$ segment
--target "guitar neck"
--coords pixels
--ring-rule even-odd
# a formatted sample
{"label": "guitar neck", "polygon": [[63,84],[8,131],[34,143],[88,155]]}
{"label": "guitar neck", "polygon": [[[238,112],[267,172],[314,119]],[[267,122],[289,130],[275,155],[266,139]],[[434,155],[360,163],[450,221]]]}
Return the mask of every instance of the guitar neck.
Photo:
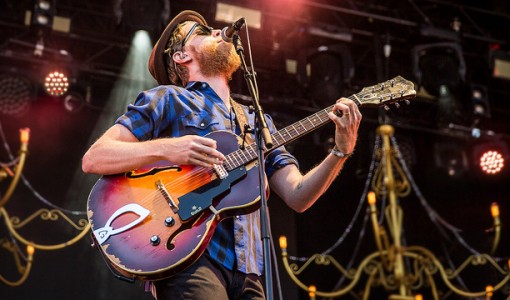
{"label": "guitar neck", "polygon": [[[264,153],[267,153],[277,148],[287,144],[303,136],[312,131],[321,127],[330,121],[331,121],[327,113],[332,111],[334,104],[324,109],[293,124],[286,127],[271,135],[273,142],[273,147],[269,149],[264,149]],[[254,142],[246,146],[244,150],[240,149],[229,154],[226,158],[226,167],[228,170],[232,170],[238,167],[246,164],[256,159],[257,157],[257,144]],[[359,105],[360,102],[356,100],[356,95],[351,95],[349,98]]]}
{"label": "guitar neck", "polygon": [[[316,129],[320,128],[331,120],[327,114],[333,110],[334,105],[332,105],[318,112],[295,123],[284,128],[276,133],[272,134],[272,138],[275,145],[271,148],[266,151],[271,151],[275,149],[299,138]],[[360,103],[357,99],[356,95],[352,95],[347,97],[355,102],[359,107]]]}
{"label": "guitar neck", "polygon": [[[376,107],[393,103],[398,101],[411,99],[416,96],[413,83],[399,76],[381,83],[373,86],[363,88],[360,92],[347,97],[355,102],[357,106],[372,106]],[[264,149],[265,154],[292,141],[324,125],[330,120],[327,114],[333,110],[334,104],[308,117],[282,129],[272,135],[273,143],[273,147],[269,149]],[[257,158],[257,147],[256,143],[252,143],[243,149],[237,150],[226,156],[226,161],[224,165],[227,170],[233,170],[254,160]]]}

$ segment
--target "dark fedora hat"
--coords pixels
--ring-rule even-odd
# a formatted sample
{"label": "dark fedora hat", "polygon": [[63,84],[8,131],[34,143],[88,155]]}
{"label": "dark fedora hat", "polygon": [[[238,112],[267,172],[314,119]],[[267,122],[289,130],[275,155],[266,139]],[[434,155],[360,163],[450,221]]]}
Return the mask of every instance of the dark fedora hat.
{"label": "dark fedora hat", "polygon": [[186,21],[193,21],[201,24],[207,26],[207,23],[203,16],[196,12],[189,10],[185,10],[176,15],[168,24],[153,48],[149,59],[148,66],[149,71],[156,81],[161,85],[166,85],[171,84],[164,59],[164,55],[169,55],[164,53],[168,42],[173,32],[177,26],[179,24]]}

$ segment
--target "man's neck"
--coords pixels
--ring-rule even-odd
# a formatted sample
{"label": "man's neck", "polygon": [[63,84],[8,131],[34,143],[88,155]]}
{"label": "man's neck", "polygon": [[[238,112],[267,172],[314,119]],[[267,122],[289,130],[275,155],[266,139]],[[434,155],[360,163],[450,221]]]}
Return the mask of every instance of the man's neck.
{"label": "man's neck", "polygon": [[195,76],[194,79],[190,78],[190,81],[199,81],[208,83],[209,85],[223,101],[227,107],[228,108],[230,108],[230,90],[228,85],[228,81],[227,79],[220,76],[207,77],[203,76]]}

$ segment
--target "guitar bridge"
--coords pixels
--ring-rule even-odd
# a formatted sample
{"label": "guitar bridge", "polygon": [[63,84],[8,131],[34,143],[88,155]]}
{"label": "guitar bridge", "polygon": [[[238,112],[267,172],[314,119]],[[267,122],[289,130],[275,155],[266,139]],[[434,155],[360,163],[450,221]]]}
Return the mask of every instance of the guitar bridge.
{"label": "guitar bridge", "polygon": [[158,180],[156,183],[156,185],[158,189],[169,205],[172,209],[175,214],[178,210],[178,208],[176,204],[167,190],[165,186],[161,181],[162,180]]}

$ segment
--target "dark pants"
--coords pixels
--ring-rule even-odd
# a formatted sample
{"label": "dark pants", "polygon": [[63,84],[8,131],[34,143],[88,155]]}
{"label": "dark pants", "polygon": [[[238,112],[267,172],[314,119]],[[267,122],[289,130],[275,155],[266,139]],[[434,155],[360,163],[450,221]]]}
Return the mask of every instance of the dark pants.
{"label": "dark pants", "polygon": [[154,282],[156,290],[157,300],[172,300],[176,299],[197,300],[209,300],[213,299],[217,300],[240,299],[246,300],[250,299],[257,300],[261,300],[265,299],[263,286],[260,277],[253,274],[245,274],[238,271],[230,271],[214,261],[213,261],[206,252],[199,260],[183,271],[172,277],[164,280]]}

